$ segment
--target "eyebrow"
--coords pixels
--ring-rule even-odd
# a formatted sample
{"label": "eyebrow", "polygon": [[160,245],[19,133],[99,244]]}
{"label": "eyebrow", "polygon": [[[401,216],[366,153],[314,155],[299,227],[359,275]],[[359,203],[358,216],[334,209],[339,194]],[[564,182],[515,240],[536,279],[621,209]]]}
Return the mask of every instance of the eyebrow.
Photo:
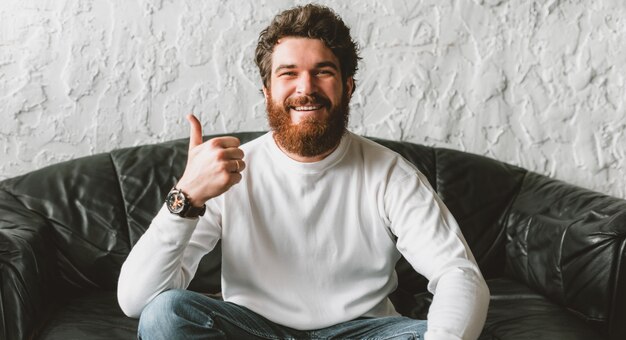
{"label": "eyebrow", "polygon": [[[339,70],[338,66],[334,63],[330,61],[324,61],[316,64],[315,63],[315,68],[317,69],[326,67],[330,67],[336,71],[340,71]],[[278,66],[277,66],[275,70],[274,71],[275,73],[281,71],[279,70],[288,69],[292,69],[297,68],[297,65],[293,64],[282,64]]]}

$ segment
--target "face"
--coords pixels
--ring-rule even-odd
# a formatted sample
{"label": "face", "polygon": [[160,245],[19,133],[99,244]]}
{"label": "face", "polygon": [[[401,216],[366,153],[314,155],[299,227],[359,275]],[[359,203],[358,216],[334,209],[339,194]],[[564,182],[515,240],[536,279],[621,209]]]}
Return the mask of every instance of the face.
{"label": "face", "polygon": [[278,143],[286,151],[305,157],[319,156],[329,152],[337,146],[346,129],[348,118],[348,106],[353,84],[352,77],[342,82],[340,63],[334,54],[320,40],[295,37],[288,37],[280,40],[273,50],[270,88],[264,88],[267,105],[269,122]]}

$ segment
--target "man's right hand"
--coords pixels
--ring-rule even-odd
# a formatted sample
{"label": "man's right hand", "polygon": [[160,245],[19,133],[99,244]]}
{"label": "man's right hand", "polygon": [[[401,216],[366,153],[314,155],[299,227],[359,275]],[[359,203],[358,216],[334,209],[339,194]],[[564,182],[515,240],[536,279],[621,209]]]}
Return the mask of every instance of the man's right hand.
{"label": "man's right hand", "polygon": [[234,137],[217,137],[202,143],[202,128],[200,122],[192,113],[186,117],[190,124],[190,136],[188,158],[184,174],[175,186],[188,196],[192,205],[198,207],[202,206],[206,201],[220,195],[228,190],[242,179],[241,171],[246,167],[243,160],[244,152],[239,148],[240,140]]}

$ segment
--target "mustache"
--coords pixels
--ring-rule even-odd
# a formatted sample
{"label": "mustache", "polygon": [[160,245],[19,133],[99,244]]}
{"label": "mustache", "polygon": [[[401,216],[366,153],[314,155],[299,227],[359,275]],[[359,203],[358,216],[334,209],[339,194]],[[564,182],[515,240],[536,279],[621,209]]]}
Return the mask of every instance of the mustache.
{"label": "mustache", "polygon": [[330,107],[331,103],[327,97],[317,94],[310,95],[304,95],[296,97],[290,97],[285,100],[285,107],[306,106],[315,106],[320,105],[326,107]]}

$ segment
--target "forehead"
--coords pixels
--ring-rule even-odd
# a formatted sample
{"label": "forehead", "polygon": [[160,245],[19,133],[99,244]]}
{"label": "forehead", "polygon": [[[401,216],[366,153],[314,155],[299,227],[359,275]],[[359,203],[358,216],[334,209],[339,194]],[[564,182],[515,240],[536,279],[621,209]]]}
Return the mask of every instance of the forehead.
{"label": "forehead", "polygon": [[334,54],[321,40],[308,38],[296,37],[285,37],[280,39],[274,47],[272,55],[272,72],[274,72],[278,67],[288,65],[300,68],[314,68],[318,65],[329,62],[335,65],[338,70],[340,65],[338,59]]}

